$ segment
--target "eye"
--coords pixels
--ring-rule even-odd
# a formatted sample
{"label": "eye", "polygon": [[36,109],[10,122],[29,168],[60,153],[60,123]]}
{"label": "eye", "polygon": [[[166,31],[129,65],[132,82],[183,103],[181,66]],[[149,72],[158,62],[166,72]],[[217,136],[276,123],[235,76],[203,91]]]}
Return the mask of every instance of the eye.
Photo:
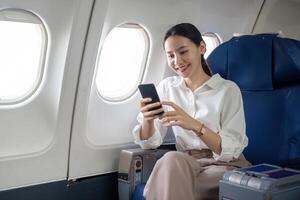
{"label": "eye", "polygon": [[168,56],[166,57],[170,58],[174,58],[174,54],[168,54]]}
{"label": "eye", "polygon": [[188,50],[184,50],[179,53],[182,55],[188,52]]}

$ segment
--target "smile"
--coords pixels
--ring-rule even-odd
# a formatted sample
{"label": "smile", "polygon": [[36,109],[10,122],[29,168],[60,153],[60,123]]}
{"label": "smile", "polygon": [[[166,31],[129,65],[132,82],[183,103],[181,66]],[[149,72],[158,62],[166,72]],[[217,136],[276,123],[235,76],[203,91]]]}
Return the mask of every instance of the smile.
{"label": "smile", "polygon": [[189,65],[185,65],[187,66],[179,67],[175,68],[176,71],[184,72],[191,66]]}

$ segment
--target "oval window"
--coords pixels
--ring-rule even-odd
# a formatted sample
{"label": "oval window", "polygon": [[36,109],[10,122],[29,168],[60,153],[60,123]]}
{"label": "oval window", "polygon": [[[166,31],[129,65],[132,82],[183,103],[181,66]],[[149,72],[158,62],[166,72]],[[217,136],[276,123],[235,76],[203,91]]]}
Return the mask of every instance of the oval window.
{"label": "oval window", "polygon": [[120,101],[125,99],[132,95],[135,91],[142,78],[145,68],[147,55],[149,51],[149,39],[147,33],[141,26],[134,24],[123,24],[123,25],[113,28],[109,33],[105,39],[100,54],[98,55],[96,81],[96,86],[99,93],[104,99],[111,101]]}
{"label": "oval window", "polygon": [[205,60],[215,48],[219,45],[220,45],[221,42],[218,36],[214,33],[204,33],[202,37],[206,44],[206,53],[204,55]]}
{"label": "oval window", "polygon": [[2,10],[0,13],[0,53],[1,57],[0,62],[0,104],[9,104],[16,103],[30,96],[37,88],[41,82],[42,76],[44,56],[46,51],[46,32],[41,20],[36,16],[29,12],[21,10]]}

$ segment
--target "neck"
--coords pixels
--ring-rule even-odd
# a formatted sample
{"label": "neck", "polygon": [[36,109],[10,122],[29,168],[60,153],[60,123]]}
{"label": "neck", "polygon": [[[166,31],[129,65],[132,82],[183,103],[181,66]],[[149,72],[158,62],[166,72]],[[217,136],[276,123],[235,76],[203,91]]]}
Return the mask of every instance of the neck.
{"label": "neck", "polygon": [[185,78],[184,80],[188,88],[189,88],[193,91],[200,87],[205,82],[211,77],[208,75],[202,70],[201,72],[197,73],[190,77]]}

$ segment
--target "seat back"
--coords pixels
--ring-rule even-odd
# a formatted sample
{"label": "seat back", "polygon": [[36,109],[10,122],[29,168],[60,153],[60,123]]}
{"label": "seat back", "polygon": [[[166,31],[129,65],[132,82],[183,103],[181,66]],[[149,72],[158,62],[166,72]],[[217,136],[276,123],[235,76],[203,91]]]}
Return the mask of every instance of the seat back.
{"label": "seat back", "polygon": [[279,37],[274,34],[258,34],[235,37],[216,48],[208,57],[207,62],[213,73],[218,73],[224,78],[234,81],[240,88],[243,96],[246,124],[246,133],[249,139],[249,143],[244,152],[245,156],[252,164],[256,164],[264,162],[273,163],[277,163],[288,160],[300,158],[300,53],[300,42],[295,40]]}

